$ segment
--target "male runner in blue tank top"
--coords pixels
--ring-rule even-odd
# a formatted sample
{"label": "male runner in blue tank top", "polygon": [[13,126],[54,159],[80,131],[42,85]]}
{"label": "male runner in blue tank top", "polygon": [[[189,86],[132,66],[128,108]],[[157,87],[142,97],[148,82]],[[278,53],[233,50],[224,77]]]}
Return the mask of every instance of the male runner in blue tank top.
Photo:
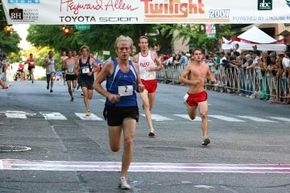
{"label": "male runner in blue tank top", "polygon": [[92,99],[93,93],[94,73],[98,67],[94,59],[95,58],[90,57],[89,50],[90,49],[86,46],[82,46],[80,50],[81,52],[81,57],[80,57],[78,62],[75,66],[74,70],[76,75],[79,75],[80,85],[82,89],[83,94],[83,98],[86,110],[85,116],[89,116],[91,115],[91,111],[90,104],[89,100]]}
{"label": "male runner in blue tank top", "polygon": [[[105,106],[104,115],[107,120],[110,144],[112,151],[116,152],[120,149],[121,133],[123,130],[124,142],[124,150],[122,158],[122,164],[119,188],[127,190],[132,188],[127,182],[128,170],[132,159],[133,149],[133,143],[136,127],[136,123],[139,119],[139,115],[136,92],[143,92],[144,86],[141,82],[139,70],[129,59],[131,52],[132,52],[133,42],[130,37],[120,36],[116,39],[115,46],[115,51],[117,55],[117,60],[111,60],[105,63],[94,84],[94,89],[107,98]],[[101,83],[106,79],[106,90],[102,87]]]}

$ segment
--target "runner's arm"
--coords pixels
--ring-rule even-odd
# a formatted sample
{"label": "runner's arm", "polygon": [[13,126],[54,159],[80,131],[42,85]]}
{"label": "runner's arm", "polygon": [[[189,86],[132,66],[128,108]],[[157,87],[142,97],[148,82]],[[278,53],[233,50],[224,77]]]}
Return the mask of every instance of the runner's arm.
{"label": "runner's arm", "polygon": [[77,75],[79,75],[79,63],[80,62],[76,61],[74,67],[74,73]]}
{"label": "runner's arm", "polygon": [[139,93],[144,91],[144,86],[141,81],[140,71],[139,66],[138,64],[135,64],[135,68],[137,73],[137,88],[136,88]]}
{"label": "runner's arm", "polygon": [[207,74],[207,78],[212,84],[216,84],[216,80],[212,73],[211,72],[209,68],[208,67]]}
{"label": "runner's arm", "polygon": [[110,93],[105,89],[104,89],[102,85],[101,85],[103,81],[105,81],[107,77],[111,75],[113,70],[113,63],[111,61],[104,63],[104,66],[98,75],[95,81],[94,82],[93,86],[96,91],[102,95],[108,98],[109,98]]}
{"label": "runner's arm", "polygon": [[181,73],[180,72],[179,78],[179,82],[182,83],[190,85],[195,85],[199,83],[201,81],[194,80],[190,80],[187,78],[190,74],[190,69],[187,65]]}
{"label": "runner's arm", "polygon": [[156,65],[156,67],[151,68],[147,71],[160,71],[162,68],[163,67],[161,62],[156,52],[151,52],[151,57],[155,63]]}

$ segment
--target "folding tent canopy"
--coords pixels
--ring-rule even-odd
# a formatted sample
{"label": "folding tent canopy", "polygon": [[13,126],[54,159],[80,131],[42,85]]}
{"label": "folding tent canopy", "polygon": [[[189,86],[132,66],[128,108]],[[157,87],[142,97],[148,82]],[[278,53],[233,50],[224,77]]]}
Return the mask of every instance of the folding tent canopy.
{"label": "folding tent canopy", "polygon": [[286,49],[286,45],[282,43],[281,42],[280,44],[281,40],[276,40],[255,26],[251,28],[237,37],[232,39],[233,40],[225,40],[227,39],[223,38],[222,50],[229,50],[234,48],[235,44],[239,44],[241,50],[253,50],[253,46],[256,45],[258,50],[281,51],[285,51]]}

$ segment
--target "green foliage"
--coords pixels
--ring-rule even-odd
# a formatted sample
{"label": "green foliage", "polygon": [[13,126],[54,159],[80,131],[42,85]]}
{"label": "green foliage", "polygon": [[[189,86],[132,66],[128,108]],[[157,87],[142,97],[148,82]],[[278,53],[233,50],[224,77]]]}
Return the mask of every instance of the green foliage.
{"label": "green foliage", "polygon": [[21,61],[21,56],[19,54],[15,53],[11,53],[8,57],[8,59],[9,63],[13,63]]}
{"label": "green foliage", "polygon": [[18,53],[20,50],[17,46],[21,39],[18,34],[14,31],[10,34],[9,35],[4,32],[6,31],[1,30],[0,33],[0,49],[1,47],[3,51],[8,54],[12,52]]}
{"label": "green foliage", "polygon": [[92,25],[90,30],[78,30],[74,29],[71,35],[65,36],[62,29],[63,26],[59,26],[55,25],[51,26],[34,25],[29,28],[29,34],[27,38],[33,45],[42,47],[46,46],[54,49],[58,52],[65,50],[71,50],[69,49],[78,50],[83,45],[88,45],[92,53],[97,52],[101,55],[103,51],[110,51],[111,55],[115,53],[114,46],[115,39],[120,35],[130,36],[133,40],[136,48],[138,48],[138,40],[140,35],[146,35],[149,37],[150,43],[158,43],[160,47],[161,53],[171,53],[172,49],[173,37],[183,40],[184,43],[189,40],[189,47],[198,47],[211,50],[218,49],[219,39],[224,36],[227,37],[232,36],[233,32],[231,32],[231,25],[216,25],[216,32],[217,30],[216,39],[208,38],[204,29],[204,25],[200,24],[186,24],[182,25],[178,24],[162,24],[148,25],[150,24],[142,25],[138,24],[130,25],[122,25]]}
{"label": "green foliage", "polygon": [[77,32],[73,33],[73,35],[65,36],[62,29],[62,26],[53,25],[51,26],[37,25],[33,25],[28,29],[29,35],[28,33],[27,40],[30,42],[35,46],[39,46],[46,47],[44,46],[50,47],[60,52],[60,51],[65,50],[71,49],[78,50],[81,44],[82,46],[82,42],[80,41],[79,34],[81,33]]}
{"label": "green foliage", "polygon": [[78,30],[74,29],[71,35],[65,36],[62,30],[62,26],[49,26],[35,25],[30,27],[28,31],[29,33],[27,40],[31,42],[34,46],[47,46],[53,48],[59,52],[63,50],[70,50],[68,49],[78,50],[82,45],[86,45],[90,47],[91,52],[96,52],[101,53],[105,50],[114,53],[114,44],[115,40],[119,35],[123,35],[130,36],[133,40],[136,47],[137,45],[139,36],[152,32],[153,25],[92,25],[90,30]]}

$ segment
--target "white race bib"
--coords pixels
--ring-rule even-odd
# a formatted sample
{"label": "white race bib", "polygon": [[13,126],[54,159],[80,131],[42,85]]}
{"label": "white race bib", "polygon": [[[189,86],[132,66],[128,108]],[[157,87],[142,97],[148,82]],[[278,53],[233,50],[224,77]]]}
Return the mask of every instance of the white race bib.
{"label": "white race bib", "polygon": [[83,67],[82,69],[82,73],[85,74],[89,73],[90,71],[89,67]]}
{"label": "white race bib", "polygon": [[128,85],[124,86],[118,86],[118,92],[119,96],[129,96],[133,95],[133,86],[131,85]]}

